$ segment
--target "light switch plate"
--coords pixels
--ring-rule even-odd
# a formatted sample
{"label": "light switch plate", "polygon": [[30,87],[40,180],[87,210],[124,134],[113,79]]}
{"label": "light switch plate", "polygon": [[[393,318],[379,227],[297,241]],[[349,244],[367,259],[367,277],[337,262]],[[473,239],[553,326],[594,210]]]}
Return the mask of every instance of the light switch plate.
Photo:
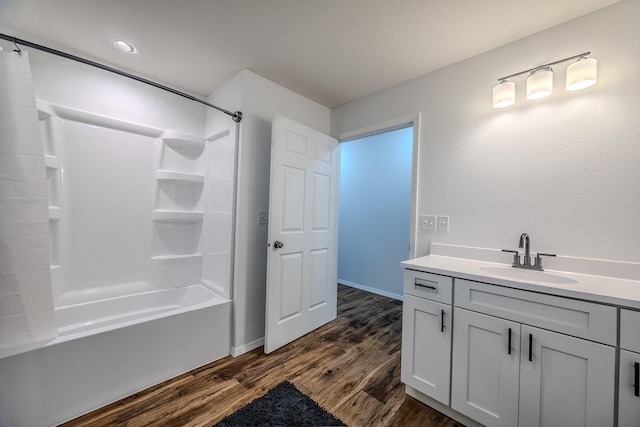
{"label": "light switch plate", "polygon": [[449,216],[438,216],[438,220],[437,225],[438,230],[441,231],[445,232],[449,231]]}
{"label": "light switch plate", "polygon": [[436,216],[434,215],[423,215],[420,217],[420,221],[421,229],[426,230],[436,230]]}
{"label": "light switch plate", "polygon": [[258,224],[260,225],[264,225],[268,224],[269,216],[269,215],[268,211],[263,210],[259,210],[258,213]]}

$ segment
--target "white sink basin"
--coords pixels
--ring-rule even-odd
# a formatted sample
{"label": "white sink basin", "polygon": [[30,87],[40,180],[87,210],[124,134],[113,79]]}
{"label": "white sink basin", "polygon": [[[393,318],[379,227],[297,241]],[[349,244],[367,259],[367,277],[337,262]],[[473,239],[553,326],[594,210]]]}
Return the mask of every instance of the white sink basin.
{"label": "white sink basin", "polygon": [[578,283],[576,280],[566,277],[554,274],[548,273],[544,271],[528,270],[510,267],[480,267],[480,270],[496,275],[511,278],[515,280],[523,280],[544,283],[567,284],[573,284]]}

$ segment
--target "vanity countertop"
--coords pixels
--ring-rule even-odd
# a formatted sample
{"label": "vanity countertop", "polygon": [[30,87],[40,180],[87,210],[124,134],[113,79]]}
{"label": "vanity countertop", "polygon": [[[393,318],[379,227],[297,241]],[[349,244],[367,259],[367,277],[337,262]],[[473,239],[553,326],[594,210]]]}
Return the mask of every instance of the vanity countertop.
{"label": "vanity countertop", "polygon": [[640,280],[635,280],[570,272],[549,270],[542,272],[513,268],[509,264],[505,264],[439,255],[429,255],[405,261],[400,264],[405,268],[464,279],[559,296],[574,298],[595,302],[616,305],[640,310]]}

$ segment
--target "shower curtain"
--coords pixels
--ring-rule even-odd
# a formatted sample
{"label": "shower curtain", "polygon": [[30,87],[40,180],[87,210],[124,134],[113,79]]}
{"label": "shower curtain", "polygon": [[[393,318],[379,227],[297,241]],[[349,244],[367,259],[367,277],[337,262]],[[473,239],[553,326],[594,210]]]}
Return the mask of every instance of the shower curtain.
{"label": "shower curtain", "polygon": [[2,51],[0,47],[0,355],[12,354],[12,348],[51,339],[57,336],[50,277],[48,191],[43,149],[27,51],[19,53]]}

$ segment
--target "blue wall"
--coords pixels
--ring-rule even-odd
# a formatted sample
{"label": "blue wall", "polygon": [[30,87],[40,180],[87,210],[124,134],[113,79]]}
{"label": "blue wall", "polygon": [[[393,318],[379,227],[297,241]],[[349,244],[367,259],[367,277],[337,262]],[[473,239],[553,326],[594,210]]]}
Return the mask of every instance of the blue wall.
{"label": "blue wall", "polygon": [[401,298],[403,270],[398,263],[409,258],[413,129],[410,127],[340,144],[341,154],[338,266],[338,282],[396,298]]}

